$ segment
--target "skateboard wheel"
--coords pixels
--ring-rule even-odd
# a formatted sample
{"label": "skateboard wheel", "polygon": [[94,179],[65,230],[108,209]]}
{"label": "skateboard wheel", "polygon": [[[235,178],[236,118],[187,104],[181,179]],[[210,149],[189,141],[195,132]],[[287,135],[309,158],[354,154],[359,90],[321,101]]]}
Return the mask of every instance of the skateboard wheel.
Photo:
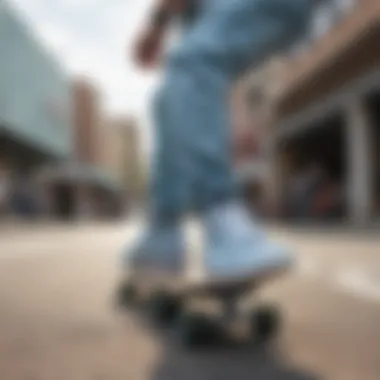
{"label": "skateboard wheel", "polygon": [[220,329],[218,327],[216,322],[209,318],[205,315],[199,314],[184,313],[178,320],[178,325],[177,323],[176,330],[177,336],[181,344],[182,344],[186,347],[191,348],[199,347],[214,343],[217,340],[221,333]]}
{"label": "skateboard wheel", "polygon": [[271,306],[261,306],[252,314],[251,321],[251,326],[254,337],[261,341],[267,341],[274,337],[278,333],[280,326],[281,319],[279,310],[275,307]]}
{"label": "skateboard wheel", "polygon": [[151,296],[150,303],[150,310],[153,320],[161,324],[169,324],[174,322],[178,317],[180,313],[181,309],[181,302],[179,298],[171,295],[159,292]]}
{"label": "skateboard wheel", "polygon": [[129,306],[135,302],[137,298],[137,292],[135,287],[132,283],[126,282],[120,285],[117,291],[116,298],[116,302],[118,306],[125,307]]}

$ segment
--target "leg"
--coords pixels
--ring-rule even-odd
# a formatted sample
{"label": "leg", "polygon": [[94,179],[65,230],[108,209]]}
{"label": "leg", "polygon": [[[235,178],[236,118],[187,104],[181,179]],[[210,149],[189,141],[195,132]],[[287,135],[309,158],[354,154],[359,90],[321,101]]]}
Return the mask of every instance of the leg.
{"label": "leg", "polygon": [[[159,121],[158,125],[159,141],[154,187],[154,205],[159,227],[143,239],[142,251],[151,252],[150,257],[169,259],[162,262],[166,265],[182,246],[178,242],[178,234],[170,225],[162,231],[163,219],[175,220],[189,209],[195,206],[207,212],[219,204],[226,204],[234,196],[236,189],[230,163],[229,135],[230,131],[229,119],[226,105],[229,87],[234,78],[238,74],[252,62],[257,63],[281,45],[295,38],[304,25],[304,20],[312,0],[293,0],[288,2],[281,0],[206,0],[203,14],[195,24],[169,62],[164,90],[159,101]],[[243,225],[246,221],[238,210],[232,212]],[[208,225],[212,226],[215,221],[224,220],[218,216],[211,216]],[[224,221],[223,228],[230,228],[231,224]],[[253,232],[248,227],[247,234]]]}
{"label": "leg", "polygon": [[235,189],[231,166],[229,162],[230,156],[226,154],[229,150],[229,128],[226,128],[228,114],[224,108],[228,91],[228,82],[225,77],[212,78],[213,73],[208,71],[208,67],[198,62],[191,63],[190,67],[178,65],[174,58],[169,64],[167,79],[167,99],[170,106],[169,112],[171,129],[169,139],[172,143],[169,150],[165,145],[165,150],[172,169],[171,181],[166,181],[166,185],[171,187],[170,191],[171,195],[169,201],[180,216],[190,210],[196,208],[202,208],[208,203],[217,199],[221,201],[232,197]]}
{"label": "leg", "polygon": [[210,202],[232,196],[235,192],[235,185],[231,170],[229,150],[230,134],[229,117],[226,106],[229,87],[236,76],[251,64],[256,64],[272,52],[294,40],[301,32],[312,0],[294,0],[287,2],[280,0],[204,0],[203,11],[199,18],[187,32],[181,44],[169,61],[164,86],[156,101],[157,142],[158,146],[152,191],[154,202],[153,207],[158,214],[173,215],[180,215],[192,206],[194,202],[199,203],[201,207],[206,207]]}
{"label": "leg", "polygon": [[166,83],[155,96],[153,104],[153,114],[155,126],[154,130],[156,143],[155,156],[151,170],[150,195],[150,204],[147,225],[132,250],[128,249],[124,251],[123,260],[126,265],[131,264],[132,270],[143,266],[165,268],[176,271],[181,266],[182,254],[184,250],[182,234],[180,228],[180,211],[187,198],[187,189],[183,182],[177,183],[176,179],[181,168],[181,158],[183,154],[177,129],[172,126],[170,114],[170,90]]}
{"label": "leg", "polygon": [[177,185],[185,175],[191,188],[192,202],[202,209],[208,209],[212,206],[236,195],[236,184],[231,170],[230,139],[231,128],[227,105],[229,89],[235,78],[252,64],[257,65],[271,53],[276,52],[295,40],[305,29],[313,0],[294,0],[290,1],[276,0],[205,0],[203,13],[172,56],[169,65],[169,80],[172,98],[170,105],[172,109],[171,118],[173,127],[179,129],[178,133],[191,159],[190,164],[177,178]]}
{"label": "leg", "polygon": [[156,96],[154,102],[155,140],[155,153],[152,167],[151,180],[151,219],[161,221],[174,221],[180,219],[181,215],[188,205],[190,195],[189,193],[190,187],[188,183],[189,176],[183,175],[183,173],[188,171],[186,163],[187,158],[185,144],[184,144],[180,130],[175,123],[177,120],[173,114],[176,110],[173,106],[174,97],[176,93],[176,87],[170,79],[172,76],[170,72],[165,77],[164,84]]}
{"label": "leg", "polygon": [[177,51],[173,54],[169,67],[169,83],[171,83],[171,121],[178,130],[178,134],[187,154],[191,158],[177,178],[178,183],[186,177],[191,188],[192,202],[203,212],[207,237],[206,246],[206,263],[209,271],[222,278],[248,276],[259,274],[267,270],[278,269],[288,265],[289,259],[282,248],[268,241],[251,220],[242,206],[231,202],[237,193],[230,160],[230,128],[227,103],[229,88],[234,78],[252,63],[257,64],[273,52],[295,40],[303,31],[311,9],[312,0],[296,0],[287,2],[282,0],[210,0],[205,7],[204,13]]}

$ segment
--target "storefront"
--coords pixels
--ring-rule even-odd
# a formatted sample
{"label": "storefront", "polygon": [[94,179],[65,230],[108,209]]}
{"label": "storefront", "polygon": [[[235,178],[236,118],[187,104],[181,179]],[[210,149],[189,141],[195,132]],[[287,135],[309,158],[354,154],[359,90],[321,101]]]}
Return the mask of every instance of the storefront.
{"label": "storefront", "polygon": [[47,202],[47,212],[52,218],[64,220],[80,220],[110,218],[120,217],[123,213],[124,207],[123,203],[124,199],[121,184],[119,183],[105,171],[93,166],[75,163],[71,163],[54,167],[50,167],[41,172],[39,177],[44,186]]}
{"label": "storefront", "polygon": [[[291,85],[276,105],[277,120],[274,135],[276,147],[276,159],[278,182],[281,189],[282,204],[289,214],[289,203],[294,208],[293,198],[298,198],[300,205],[295,209],[303,208],[302,215],[314,219],[321,214],[321,209],[325,208],[323,215],[330,216],[356,224],[368,224],[379,217],[379,133],[380,127],[378,110],[380,87],[380,53],[378,46],[380,35],[380,24],[375,22],[365,25],[365,33],[357,33],[344,43],[342,41],[338,51],[325,56],[320,63]],[[324,178],[324,185],[311,196],[305,184],[317,170]],[[294,190],[297,195],[289,196],[290,187],[306,187],[301,195]],[[329,202],[331,207],[326,209]]]}

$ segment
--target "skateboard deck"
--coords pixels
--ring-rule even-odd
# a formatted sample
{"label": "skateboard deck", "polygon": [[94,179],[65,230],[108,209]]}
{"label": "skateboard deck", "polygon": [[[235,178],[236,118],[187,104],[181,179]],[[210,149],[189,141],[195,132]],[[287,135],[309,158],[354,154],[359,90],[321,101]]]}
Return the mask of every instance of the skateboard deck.
{"label": "skateboard deck", "polygon": [[125,278],[126,282],[132,282],[137,287],[143,289],[148,292],[154,292],[158,290],[175,295],[186,297],[198,296],[219,297],[223,297],[227,294],[233,292],[245,292],[253,289],[257,290],[263,286],[279,278],[287,272],[290,268],[275,268],[268,270],[246,275],[244,277],[238,276],[228,278],[214,277],[201,273],[189,274],[185,272],[174,274],[163,270],[161,271],[157,269],[151,270],[147,269],[128,274]]}

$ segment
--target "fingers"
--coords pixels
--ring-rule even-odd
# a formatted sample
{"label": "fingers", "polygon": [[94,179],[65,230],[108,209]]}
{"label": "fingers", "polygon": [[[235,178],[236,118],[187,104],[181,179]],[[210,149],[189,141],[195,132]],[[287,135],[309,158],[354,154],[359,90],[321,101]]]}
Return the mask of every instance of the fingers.
{"label": "fingers", "polygon": [[143,35],[136,45],[135,54],[135,59],[137,63],[143,67],[151,67],[155,65],[159,59],[161,54],[162,46],[162,39],[161,35],[151,31]]}

